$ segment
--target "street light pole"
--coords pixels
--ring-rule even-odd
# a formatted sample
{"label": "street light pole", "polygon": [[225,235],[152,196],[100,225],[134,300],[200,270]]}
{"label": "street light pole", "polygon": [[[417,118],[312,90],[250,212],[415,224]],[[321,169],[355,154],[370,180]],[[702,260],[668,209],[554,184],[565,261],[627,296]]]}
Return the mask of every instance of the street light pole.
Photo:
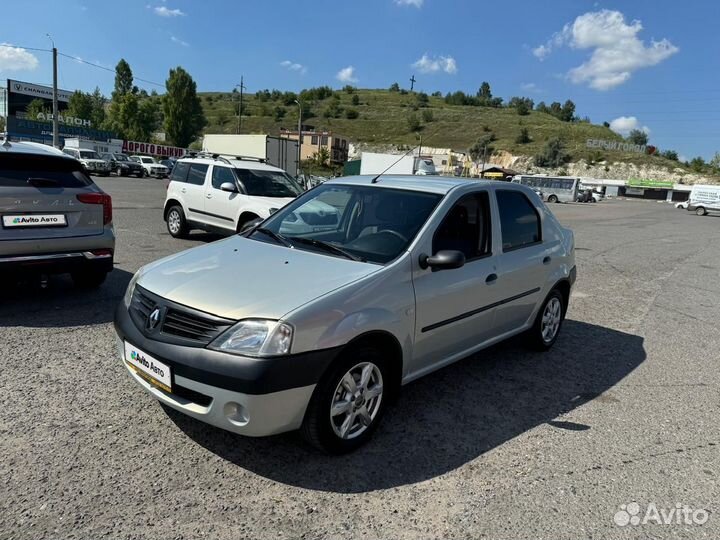
{"label": "street light pole", "polygon": [[57,49],[50,34],[46,34],[52,43],[53,65],[53,89],[52,93],[53,111],[53,133],[52,138],[54,148],[59,148],[59,138],[58,99],[57,76]]}
{"label": "street light pole", "polygon": [[297,176],[299,180],[301,171],[301,157],[302,135],[302,106],[299,100],[295,100],[299,108],[298,125],[298,138],[297,161]]}

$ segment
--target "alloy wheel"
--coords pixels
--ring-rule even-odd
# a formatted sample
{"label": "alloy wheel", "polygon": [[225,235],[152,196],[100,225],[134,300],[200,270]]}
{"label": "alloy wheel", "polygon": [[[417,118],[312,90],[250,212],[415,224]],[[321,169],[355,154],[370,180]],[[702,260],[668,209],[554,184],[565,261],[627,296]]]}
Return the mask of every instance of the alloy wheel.
{"label": "alloy wheel", "polygon": [[548,302],[545,307],[542,318],[541,329],[542,340],[546,343],[550,343],[556,336],[560,326],[562,315],[562,306],[560,301],[557,297],[553,297]]}
{"label": "alloy wheel", "polygon": [[177,234],[180,230],[181,225],[180,222],[180,216],[176,210],[172,210],[168,215],[168,227],[173,234]]}
{"label": "alloy wheel", "polygon": [[362,362],[349,369],[340,380],[333,394],[330,410],[330,420],[334,433],[342,439],[353,439],[365,432],[375,419],[379,411],[383,395],[383,380],[381,372],[377,365],[371,362]]}

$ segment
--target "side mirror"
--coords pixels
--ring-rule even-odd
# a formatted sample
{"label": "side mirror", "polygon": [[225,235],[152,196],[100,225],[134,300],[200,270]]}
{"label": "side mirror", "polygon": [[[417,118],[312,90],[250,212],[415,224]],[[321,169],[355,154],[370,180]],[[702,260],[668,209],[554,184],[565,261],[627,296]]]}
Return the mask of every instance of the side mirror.
{"label": "side mirror", "polygon": [[222,184],[221,183],[220,190],[226,192],[235,193],[238,191],[236,185],[231,182],[226,182]]}
{"label": "side mirror", "polygon": [[465,256],[462,252],[454,250],[442,250],[431,256],[424,254],[420,255],[419,262],[421,268],[426,269],[429,267],[435,270],[455,269],[464,266],[465,262]]}
{"label": "side mirror", "polygon": [[241,228],[240,231],[241,234],[255,228],[257,226],[264,221],[263,219],[258,217],[245,223]]}

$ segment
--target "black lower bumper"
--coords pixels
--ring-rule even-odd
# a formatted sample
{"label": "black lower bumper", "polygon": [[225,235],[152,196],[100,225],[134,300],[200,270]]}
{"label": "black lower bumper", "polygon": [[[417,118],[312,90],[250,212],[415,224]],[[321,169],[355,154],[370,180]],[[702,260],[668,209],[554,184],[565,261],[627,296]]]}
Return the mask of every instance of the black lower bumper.
{"label": "black lower bumper", "polygon": [[291,355],[267,358],[256,358],[234,355],[204,348],[191,347],[161,342],[145,337],[132,320],[124,304],[120,303],[115,313],[114,326],[119,337],[171,367],[174,376],[178,375],[208,385],[242,393],[259,395],[316,384],[327,368],[338,355],[340,348],[327,349]]}
{"label": "black lower bumper", "polygon": [[110,272],[113,268],[113,261],[112,257],[104,258],[88,259],[81,256],[64,258],[30,259],[26,259],[19,256],[16,257],[0,258],[0,274],[22,276],[42,274],[58,274],[88,271],[97,272]]}

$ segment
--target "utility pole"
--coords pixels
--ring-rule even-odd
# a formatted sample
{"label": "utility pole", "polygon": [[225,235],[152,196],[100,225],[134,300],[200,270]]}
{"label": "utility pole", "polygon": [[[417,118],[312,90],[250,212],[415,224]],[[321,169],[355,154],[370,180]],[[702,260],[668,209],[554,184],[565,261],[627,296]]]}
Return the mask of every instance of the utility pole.
{"label": "utility pole", "polygon": [[56,149],[60,147],[59,140],[58,99],[57,76],[57,49],[51,36],[47,33],[47,37],[51,40],[53,46],[52,50],[53,58],[53,99],[52,97],[53,105],[53,145]]}
{"label": "utility pole", "polygon": [[414,85],[416,81],[414,74],[413,74],[410,80],[411,84],[411,88],[410,91],[412,92],[414,89]]}
{"label": "utility pole", "polygon": [[236,85],[236,88],[240,88],[240,95],[238,111],[238,117],[237,134],[240,134],[241,128],[242,109],[243,99],[243,92],[245,88],[243,81],[245,77],[241,76],[241,83],[238,85]]}
{"label": "utility pole", "polygon": [[486,160],[487,148],[487,144],[483,146],[483,158],[481,171],[480,173],[480,177],[484,179],[484,172]]}
{"label": "utility pole", "polygon": [[302,106],[299,100],[295,100],[295,103],[297,103],[299,109],[298,124],[298,136],[297,159],[297,175],[298,181],[301,173],[301,158],[302,136]]}

